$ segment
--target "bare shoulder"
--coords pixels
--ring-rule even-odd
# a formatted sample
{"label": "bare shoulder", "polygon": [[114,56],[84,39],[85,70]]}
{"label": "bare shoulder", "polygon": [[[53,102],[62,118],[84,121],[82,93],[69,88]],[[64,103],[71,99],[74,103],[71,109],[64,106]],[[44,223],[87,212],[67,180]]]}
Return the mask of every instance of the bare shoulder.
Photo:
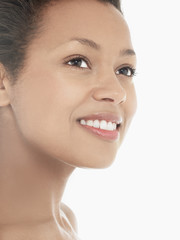
{"label": "bare shoulder", "polygon": [[75,214],[73,212],[66,204],[62,203],[61,204],[61,209],[64,213],[72,226],[76,233],[77,233],[78,229],[77,220]]}

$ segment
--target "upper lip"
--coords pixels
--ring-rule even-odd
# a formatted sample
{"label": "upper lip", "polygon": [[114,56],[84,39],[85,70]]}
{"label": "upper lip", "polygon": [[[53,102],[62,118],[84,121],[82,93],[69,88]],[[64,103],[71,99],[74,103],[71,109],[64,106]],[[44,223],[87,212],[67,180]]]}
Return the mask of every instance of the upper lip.
{"label": "upper lip", "polygon": [[108,112],[97,112],[99,113],[95,113],[81,117],[76,120],[80,121],[81,119],[88,120],[106,120],[107,122],[109,121],[113,123],[120,124],[122,123],[122,116],[121,118],[120,114]]}

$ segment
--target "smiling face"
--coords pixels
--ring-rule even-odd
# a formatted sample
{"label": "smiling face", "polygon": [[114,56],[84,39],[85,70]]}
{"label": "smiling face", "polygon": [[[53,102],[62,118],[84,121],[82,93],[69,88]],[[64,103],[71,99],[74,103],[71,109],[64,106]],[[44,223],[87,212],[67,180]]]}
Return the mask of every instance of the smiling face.
{"label": "smiling face", "polygon": [[[101,168],[109,166],[114,159],[125,135],[136,109],[136,98],[133,81],[131,75],[135,66],[135,58],[127,24],[121,14],[115,7],[110,4],[104,4],[94,0],[90,1],[73,0],[71,1],[63,1],[50,7],[44,12],[43,29],[39,37],[33,40],[27,51],[27,61],[24,70],[19,77],[17,85],[9,90],[13,112],[18,125],[18,129],[27,141],[47,155],[74,166],[83,167]],[[123,121],[120,127],[120,138],[112,141],[102,138],[81,126],[77,120],[82,117],[97,113],[114,113],[122,118]]]}

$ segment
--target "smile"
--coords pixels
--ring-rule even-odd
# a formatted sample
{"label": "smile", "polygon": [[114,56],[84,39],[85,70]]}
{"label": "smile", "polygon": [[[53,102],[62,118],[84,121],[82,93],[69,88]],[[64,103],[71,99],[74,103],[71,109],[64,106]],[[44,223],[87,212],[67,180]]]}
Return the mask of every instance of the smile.
{"label": "smile", "polygon": [[81,126],[85,129],[99,137],[100,137],[105,140],[118,140],[120,136],[120,130],[119,132],[120,125],[109,121],[110,122],[108,122],[104,120],[100,120],[102,121],[97,120],[97,119],[93,121],[94,120],[90,120],[84,121],[86,120],[82,119],[78,121]]}

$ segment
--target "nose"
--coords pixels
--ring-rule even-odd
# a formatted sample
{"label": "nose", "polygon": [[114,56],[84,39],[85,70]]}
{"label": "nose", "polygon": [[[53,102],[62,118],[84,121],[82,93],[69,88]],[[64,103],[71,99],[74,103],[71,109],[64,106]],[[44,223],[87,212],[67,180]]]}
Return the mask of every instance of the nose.
{"label": "nose", "polygon": [[117,77],[111,75],[110,77],[103,78],[102,82],[101,80],[99,86],[94,89],[92,96],[96,101],[105,101],[112,102],[115,104],[121,104],[125,102],[127,96],[125,88],[123,88],[122,83],[121,85],[120,80],[117,79]]}

